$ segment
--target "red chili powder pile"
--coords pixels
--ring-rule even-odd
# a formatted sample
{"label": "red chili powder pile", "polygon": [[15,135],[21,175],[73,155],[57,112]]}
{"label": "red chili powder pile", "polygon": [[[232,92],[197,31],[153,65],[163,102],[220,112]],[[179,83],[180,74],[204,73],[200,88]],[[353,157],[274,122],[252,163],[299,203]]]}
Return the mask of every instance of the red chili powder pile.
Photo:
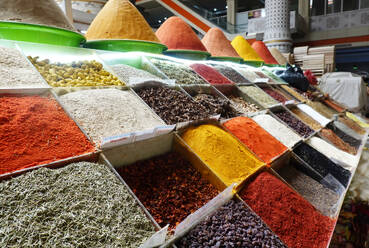
{"label": "red chili powder pile", "polygon": [[307,201],[291,189],[281,181],[267,172],[262,172],[259,176],[244,189],[240,193],[241,198],[251,207],[282,240],[289,248],[326,248],[334,227],[334,220],[324,216],[319,212]]}
{"label": "red chili powder pile", "polygon": [[278,64],[278,63],[274,58],[272,54],[271,54],[269,50],[264,43],[265,42],[259,41],[254,41],[251,46],[256,52],[265,62],[265,63],[270,64]]}
{"label": "red chili powder pile", "polygon": [[73,120],[69,118],[58,103],[54,100],[46,97],[34,96],[6,96],[0,98],[0,174],[3,174],[34,166],[43,164],[94,151],[94,147],[83,134]]}
{"label": "red chili powder pile", "polygon": [[212,56],[238,57],[239,59],[239,56],[233,47],[230,42],[224,34],[223,31],[218,28],[211,28],[206,34],[201,41],[202,41],[208,52],[210,52]]}
{"label": "red chili powder pile", "polygon": [[225,77],[220,73],[214,69],[209,66],[202,64],[193,64],[189,66],[193,69],[193,70],[204,78],[211,84],[215,85],[216,84],[233,84],[235,83],[231,81]]}
{"label": "red chili powder pile", "polygon": [[224,126],[228,129],[249,148],[261,159],[267,163],[271,163],[272,159],[286,151],[287,147],[285,146],[276,139],[261,127],[257,123],[251,119],[247,117],[237,117],[224,123]]}
{"label": "red chili powder pile", "polygon": [[207,51],[201,41],[196,34],[189,25],[180,18],[181,17],[172,16],[165,21],[156,32],[156,36],[159,38],[160,42],[166,45],[169,50],[192,50]]}

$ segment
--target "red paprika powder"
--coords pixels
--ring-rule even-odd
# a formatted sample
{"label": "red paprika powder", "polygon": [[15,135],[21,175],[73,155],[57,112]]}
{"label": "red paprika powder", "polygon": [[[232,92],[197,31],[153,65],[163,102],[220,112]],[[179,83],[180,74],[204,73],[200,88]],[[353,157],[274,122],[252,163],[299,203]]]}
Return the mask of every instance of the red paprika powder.
{"label": "red paprika powder", "polygon": [[233,84],[235,83],[231,81],[225,77],[220,73],[214,69],[209,66],[202,64],[193,64],[189,66],[197,73],[207,80],[209,83],[214,85],[219,84]]}
{"label": "red paprika powder", "polygon": [[334,220],[324,216],[319,212],[307,201],[277,178],[267,172],[263,172],[244,189],[240,193],[241,198],[251,207],[282,240],[289,248],[323,248],[327,247],[332,232],[334,228]]}
{"label": "red paprika powder", "polygon": [[265,63],[270,64],[278,64],[278,63],[270,52],[269,50],[264,43],[265,42],[259,41],[254,41],[251,46],[256,52],[264,61]]}
{"label": "red paprika powder", "polygon": [[224,126],[228,129],[243,143],[250,149],[261,159],[267,163],[271,163],[272,159],[280,155],[288,149],[281,143],[266,131],[253,120],[247,117],[236,117],[224,123]]}
{"label": "red paprika powder", "polygon": [[35,96],[5,96],[0,98],[0,174],[3,174],[34,166],[48,163],[62,159],[87,153],[95,150],[94,146],[88,140],[81,131],[73,120],[69,118],[58,103],[53,99],[47,97]]}

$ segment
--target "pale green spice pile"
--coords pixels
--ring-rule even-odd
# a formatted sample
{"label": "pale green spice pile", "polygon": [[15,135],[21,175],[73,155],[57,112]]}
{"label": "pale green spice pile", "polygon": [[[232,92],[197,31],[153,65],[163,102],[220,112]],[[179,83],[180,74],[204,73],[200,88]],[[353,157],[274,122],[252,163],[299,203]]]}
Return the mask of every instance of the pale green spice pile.
{"label": "pale green spice pile", "polygon": [[7,247],[115,247],[138,247],[149,237],[154,233],[154,228],[134,199],[111,171],[104,165],[85,162],[71,164],[66,167],[54,170],[42,168],[12,179],[0,182],[0,247]]}

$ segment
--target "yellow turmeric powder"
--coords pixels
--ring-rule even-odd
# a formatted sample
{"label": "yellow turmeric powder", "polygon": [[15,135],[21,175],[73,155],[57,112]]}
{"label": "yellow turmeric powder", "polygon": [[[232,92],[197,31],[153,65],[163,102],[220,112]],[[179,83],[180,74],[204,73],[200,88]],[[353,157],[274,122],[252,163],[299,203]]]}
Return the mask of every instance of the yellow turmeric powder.
{"label": "yellow turmeric powder", "polygon": [[231,135],[217,126],[206,124],[196,127],[189,128],[182,136],[184,140],[194,151],[212,170],[227,186],[231,185],[233,183],[240,183],[263,165],[263,162],[259,161],[250,151]]}
{"label": "yellow turmeric powder", "polygon": [[235,37],[231,43],[231,44],[236,51],[239,55],[241,57],[246,61],[259,61],[263,62],[263,60],[256,52],[251,46],[246,39],[243,38],[243,37],[239,35]]}

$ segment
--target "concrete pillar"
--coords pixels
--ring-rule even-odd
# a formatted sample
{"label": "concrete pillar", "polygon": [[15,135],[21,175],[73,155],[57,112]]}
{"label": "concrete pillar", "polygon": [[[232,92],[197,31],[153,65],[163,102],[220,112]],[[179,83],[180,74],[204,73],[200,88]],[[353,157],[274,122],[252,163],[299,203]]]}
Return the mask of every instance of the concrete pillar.
{"label": "concrete pillar", "polygon": [[238,3],[237,5],[238,0],[227,0],[227,23],[229,24],[227,30],[228,28],[228,31],[232,32],[232,30],[234,31],[236,23],[237,7]]}
{"label": "concrete pillar", "polygon": [[299,0],[298,3],[298,11],[299,15],[303,17],[307,30],[308,31],[309,31],[310,21],[310,5],[309,1],[303,0]]}
{"label": "concrete pillar", "polygon": [[264,41],[268,47],[274,47],[285,53],[290,52],[292,47],[292,41],[290,31],[290,19],[289,4],[289,0],[265,0],[266,22],[266,30],[264,34]]}

